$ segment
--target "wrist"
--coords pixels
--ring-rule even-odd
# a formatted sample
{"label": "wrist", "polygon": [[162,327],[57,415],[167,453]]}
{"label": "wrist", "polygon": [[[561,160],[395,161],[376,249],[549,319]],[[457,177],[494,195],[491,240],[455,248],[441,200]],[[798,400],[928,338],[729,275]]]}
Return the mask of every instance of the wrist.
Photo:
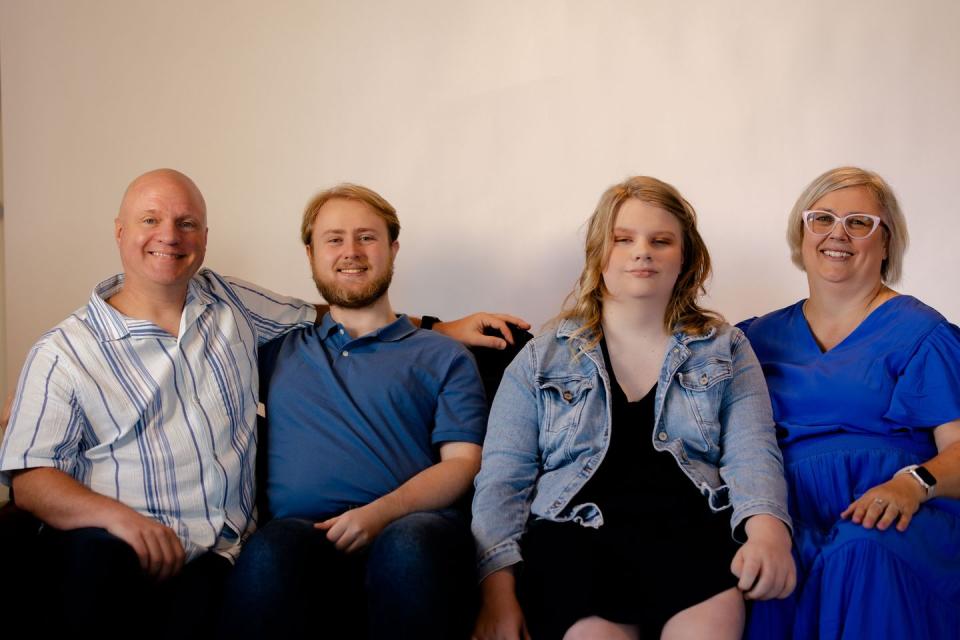
{"label": "wrist", "polygon": [[420,328],[426,330],[430,330],[437,324],[441,322],[439,318],[437,317],[426,315],[422,315],[420,323]]}
{"label": "wrist", "polygon": [[920,490],[920,501],[923,502],[935,496],[937,480],[927,468],[921,465],[911,464],[899,470],[894,474],[894,478],[904,476],[908,477],[912,484]]}
{"label": "wrist", "polygon": [[748,517],[744,524],[744,530],[748,539],[752,536],[766,534],[785,533],[789,538],[789,529],[784,522],[772,515],[768,514],[758,514]]}

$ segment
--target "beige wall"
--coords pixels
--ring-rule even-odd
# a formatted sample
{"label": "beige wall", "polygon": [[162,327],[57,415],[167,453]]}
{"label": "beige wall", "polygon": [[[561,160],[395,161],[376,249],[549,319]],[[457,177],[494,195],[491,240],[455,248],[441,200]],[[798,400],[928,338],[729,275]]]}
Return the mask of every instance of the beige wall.
{"label": "beige wall", "polygon": [[211,233],[207,265],[292,294],[314,297],[296,231],[301,207],[314,191],[337,181],[354,180],[377,188],[398,207],[404,228],[393,297],[400,309],[452,317],[480,308],[511,310],[539,324],[555,312],[580,268],[581,226],[604,187],[634,172],[656,175],[677,185],[698,208],[716,264],[712,303],[734,320],[787,304],[805,293],[804,277],[790,265],[783,234],[785,214],[804,184],[827,167],[851,162],[876,169],[891,180],[904,202],[914,240],[902,286],[960,322],[958,223],[954,194],[960,145],[960,3],[945,1],[791,1],[410,2],[119,0],[1,0],[0,35],[5,189],[7,374],[14,376],[32,341],[84,301],[95,283],[119,269],[110,228],[122,189],[134,175],[157,166],[175,166],[194,176],[209,200]]}

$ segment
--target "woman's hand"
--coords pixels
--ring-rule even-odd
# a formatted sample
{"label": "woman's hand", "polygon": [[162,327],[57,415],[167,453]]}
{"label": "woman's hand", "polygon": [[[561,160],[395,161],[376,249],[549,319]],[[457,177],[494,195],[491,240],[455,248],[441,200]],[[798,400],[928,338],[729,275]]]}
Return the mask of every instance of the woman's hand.
{"label": "woman's hand", "polygon": [[527,631],[522,611],[515,594],[515,582],[512,567],[506,567],[486,577],[481,584],[483,603],[477,619],[471,640],[532,640]]}
{"label": "woman's hand", "polygon": [[744,526],[749,540],[737,551],[731,564],[731,572],[740,579],[737,586],[743,594],[745,599],[754,600],[763,600],[775,598],[786,598],[793,590],[796,584],[796,567],[791,552],[792,542],[786,525],[775,517],[765,514],[759,514],[749,518]]}
{"label": "woman's hand", "polygon": [[896,530],[905,531],[925,498],[925,491],[916,480],[907,474],[898,474],[888,481],[870,489],[847,507],[840,515],[842,519],[847,519],[868,529],[875,527],[879,530],[885,530],[896,521]]}

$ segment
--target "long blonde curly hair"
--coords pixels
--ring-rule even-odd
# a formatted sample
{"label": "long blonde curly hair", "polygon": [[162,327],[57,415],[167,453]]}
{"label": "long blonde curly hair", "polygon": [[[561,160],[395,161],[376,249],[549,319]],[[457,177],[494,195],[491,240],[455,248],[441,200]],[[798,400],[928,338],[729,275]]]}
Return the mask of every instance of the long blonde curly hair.
{"label": "long blonde curly hair", "polygon": [[711,263],[708,251],[696,227],[696,212],[674,187],[655,178],[644,176],[635,176],[612,186],[603,193],[588,223],[585,245],[585,266],[573,290],[567,297],[557,320],[574,319],[582,324],[574,335],[588,336],[588,349],[597,346],[602,336],[601,324],[603,297],[607,292],[602,275],[608,262],[613,243],[613,230],[620,207],[629,199],[633,198],[663,209],[673,215],[679,223],[682,231],[682,265],[665,312],[663,323],[667,332],[682,331],[699,336],[725,320],[718,313],[699,307],[697,299],[705,293],[704,285],[711,272]]}

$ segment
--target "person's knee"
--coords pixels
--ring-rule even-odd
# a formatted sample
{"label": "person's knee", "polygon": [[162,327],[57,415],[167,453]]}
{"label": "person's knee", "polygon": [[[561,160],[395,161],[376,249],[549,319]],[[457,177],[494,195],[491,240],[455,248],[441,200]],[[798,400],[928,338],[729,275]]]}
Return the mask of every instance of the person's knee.
{"label": "person's knee", "polygon": [[310,548],[322,541],[322,533],[314,530],[311,522],[297,519],[272,520],[247,540],[238,559],[231,582],[259,582],[274,579],[289,579],[291,570],[306,563],[307,559],[315,555],[310,552]]}
{"label": "person's knee", "polygon": [[745,622],[745,608],[742,594],[735,588],[731,588],[675,614],[664,626],[661,638],[665,640],[695,637],[711,637],[719,639],[738,639],[742,636]]}
{"label": "person's knee", "polygon": [[126,542],[102,528],[82,528],[66,531],[56,531],[48,538],[47,543],[57,548],[57,563],[65,573],[83,573],[92,577],[101,576],[108,580],[116,581],[119,576],[126,576],[132,579],[140,578],[142,571],[139,558],[135,550]]}
{"label": "person's knee", "polygon": [[472,542],[465,524],[445,515],[433,512],[416,512],[395,520],[382,531],[375,541],[371,549],[371,562],[376,565],[388,564],[396,571],[417,571],[424,568],[453,561],[459,555],[472,553]]}
{"label": "person's knee", "polygon": [[637,629],[629,625],[618,624],[599,617],[593,616],[588,618],[582,618],[570,627],[564,635],[563,640],[638,640],[639,634]]}
{"label": "person's knee", "polygon": [[377,602],[392,600],[406,607],[423,607],[438,603],[462,600],[474,584],[473,561],[473,542],[466,524],[456,519],[435,512],[417,512],[400,518],[384,529],[374,542],[367,562],[366,587],[371,598]]}
{"label": "person's knee", "polygon": [[283,557],[287,551],[295,551],[309,544],[321,534],[315,530],[309,521],[291,518],[270,521],[255,533],[245,542],[241,556],[248,562],[261,559],[265,561],[275,561]]}

